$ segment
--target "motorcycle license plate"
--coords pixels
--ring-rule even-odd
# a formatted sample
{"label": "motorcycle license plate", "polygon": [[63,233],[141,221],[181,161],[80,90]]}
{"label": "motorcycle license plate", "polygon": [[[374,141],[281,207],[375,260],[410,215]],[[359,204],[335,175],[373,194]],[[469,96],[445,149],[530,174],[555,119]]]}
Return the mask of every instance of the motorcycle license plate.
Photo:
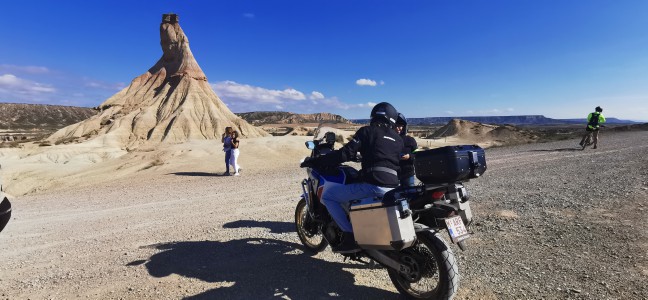
{"label": "motorcycle license plate", "polygon": [[468,233],[461,217],[462,216],[457,216],[445,219],[445,224],[446,222],[448,232],[453,243],[459,242],[469,237],[469,233]]}

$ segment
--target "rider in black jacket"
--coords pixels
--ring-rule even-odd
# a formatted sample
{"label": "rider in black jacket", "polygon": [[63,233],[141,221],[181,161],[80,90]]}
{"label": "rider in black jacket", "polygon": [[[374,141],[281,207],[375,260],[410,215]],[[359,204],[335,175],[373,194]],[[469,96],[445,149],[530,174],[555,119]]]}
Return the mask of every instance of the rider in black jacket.
{"label": "rider in black jacket", "polygon": [[347,253],[359,251],[354,239],[352,227],[347,217],[348,202],[354,199],[360,199],[370,197],[381,197],[385,193],[399,185],[398,175],[400,157],[403,149],[403,141],[395,130],[395,124],[398,114],[395,108],[389,103],[383,102],[378,104],[372,109],[370,125],[360,128],[356,133],[351,141],[341,148],[321,157],[309,159],[303,162],[301,167],[324,166],[333,166],[351,160],[359,151],[362,157],[362,177],[364,182],[344,185],[331,186],[324,190],[321,198],[333,218],[343,233],[342,244],[334,248],[335,252]]}
{"label": "rider in black jacket", "polygon": [[399,176],[400,186],[414,186],[415,184],[414,152],[417,148],[417,143],[415,139],[407,134],[408,127],[407,120],[403,114],[399,113],[398,118],[396,124],[396,129],[399,134],[402,138],[404,143],[404,147],[403,152],[401,155]]}

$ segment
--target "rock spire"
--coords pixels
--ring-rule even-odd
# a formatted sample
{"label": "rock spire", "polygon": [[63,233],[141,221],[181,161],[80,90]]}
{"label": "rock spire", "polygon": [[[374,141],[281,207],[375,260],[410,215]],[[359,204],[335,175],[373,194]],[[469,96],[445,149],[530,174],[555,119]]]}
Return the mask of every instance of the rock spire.
{"label": "rock spire", "polygon": [[160,42],[163,54],[156,64],[145,73],[133,79],[130,85],[108,99],[100,105],[98,114],[84,121],[66,127],[53,134],[49,139],[54,142],[61,140],[104,138],[106,142],[132,148],[146,142],[169,142],[176,143],[194,139],[219,139],[227,126],[231,126],[243,136],[247,137],[268,136],[265,131],[251,125],[231,112],[214,92],[189,48],[189,42],[178,22],[178,16],[174,14],[164,14],[160,29]]}

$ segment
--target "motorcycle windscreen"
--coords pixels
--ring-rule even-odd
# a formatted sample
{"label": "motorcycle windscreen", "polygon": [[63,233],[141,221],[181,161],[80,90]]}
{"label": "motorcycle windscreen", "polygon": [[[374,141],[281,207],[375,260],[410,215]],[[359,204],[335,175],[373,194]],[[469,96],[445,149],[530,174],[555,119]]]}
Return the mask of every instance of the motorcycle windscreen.
{"label": "motorcycle windscreen", "polygon": [[3,198],[5,199],[0,203],[0,232],[3,230],[9,221],[11,217],[11,204],[7,198]]}

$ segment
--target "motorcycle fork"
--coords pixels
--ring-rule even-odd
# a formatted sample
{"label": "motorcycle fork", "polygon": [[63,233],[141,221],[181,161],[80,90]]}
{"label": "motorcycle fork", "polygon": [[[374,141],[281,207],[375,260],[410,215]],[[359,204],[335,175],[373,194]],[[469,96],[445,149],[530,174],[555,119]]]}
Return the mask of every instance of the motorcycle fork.
{"label": "motorcycle fork", "polygon": [[316,220],[320,219],[316,216],[321,215],[321,204],[316,203],[319,201],[312,187],[313,180],[309,178],[303,180],[301,184],[302,184],[302,189],[303,193],[302,196],[306,202],[306,206],[308,214],[310,215],[312,219]]}

